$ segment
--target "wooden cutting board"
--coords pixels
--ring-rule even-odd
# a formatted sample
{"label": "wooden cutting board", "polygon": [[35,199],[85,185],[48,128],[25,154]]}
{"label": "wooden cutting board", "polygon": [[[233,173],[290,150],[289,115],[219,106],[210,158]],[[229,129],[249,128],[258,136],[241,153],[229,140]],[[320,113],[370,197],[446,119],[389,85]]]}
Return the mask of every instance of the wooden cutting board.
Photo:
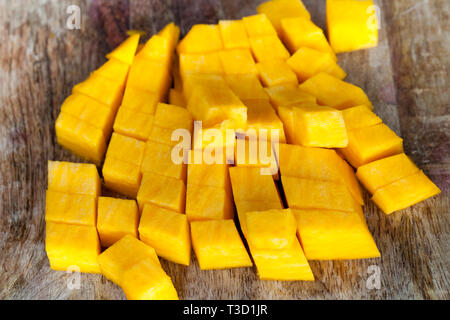
{"label": "wooden cutting board", "polygon": [[[348,73],[347,80],[361,86],[368,94],[381,118],[404,139],[405,150],[443,191],[441,195],[404,211],[386,216],[370,202],[366,193],[365,215],[382,255],[381,259],[350,261],[310,262],[317,280],[311,283],[293,282],[259,281],[254,268],[214,271],[200,271],[194,257],[189,268],[162,261],[164,268],[172,278],[181,298],[188,299],[330,299],[334,298],[363,299],[450,298],[449,205],[450,174],[449,169],[450,102],[449,93],[449,67],[450,2],[446,0],[413,1],[378,0],[381,21],[380,42],[378,48],[339,55],[339,63]],[[218,19],[237,19],[254,13],[260,1],[224,0],[100,0],[16,1],[0,0],[0,299],[124,299],[121,289],[99,275],[81,275],[80,289],[68,289],[69,273],[51,271],[44,249],[44,202],[47,160],[82,161],[56,144],[54,125],[61,103],[70,92],[73,85],[81,81],[105,61],[104,55],[125,38],[125,31],[130,28],[147,30],[152,34],[169,22],[175,21],[185,34],[195,23],[217,23]],[[325,28],[325,1],[304,1],[317,25]],[[71,30],[66,27],[68,5],[77,4],[81,10],[81,30]],[[374,287],[373,276],[381,278],[379,288]]]}

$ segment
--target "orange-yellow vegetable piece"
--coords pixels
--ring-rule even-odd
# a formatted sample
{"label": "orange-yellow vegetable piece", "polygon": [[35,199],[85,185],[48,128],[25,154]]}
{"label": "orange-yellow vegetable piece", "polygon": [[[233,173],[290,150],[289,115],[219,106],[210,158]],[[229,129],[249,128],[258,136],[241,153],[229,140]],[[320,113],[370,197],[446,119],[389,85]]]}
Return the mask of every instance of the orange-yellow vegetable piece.
{"label": "orange-yellow vegetable piece", "polygon": [[184,38],[178,43],[177,50],[178,54],[185,53],[201,53],[217,51],[222,49],[223,45],[218,25],[197,24],[193,26]]}
{"label": "orange-yellow vegetable piece", "polygon": [[255,63],[251,51],[248,49],[232,49],[228,50],[219,51],[219,58],[223,68],[224,74],[228,75],[245,74],[257,74],[256,64]]}
{"label": "orange-yellow vegetable piece", "polygon": [[239,20],[220,20],[218,23],[224,48],[227,49],[245,48],[249,48],[250,46],[246,30],[243,21]]}
{"label": "orange-yellow vegetable piece", "polygon": [[255,37],[268,36],[276,36],[277,34],[272,24],[265,14],[258,14],[250,16],[244,17],[242,20],[244,24],[245,28],[250,39]]}
{"label": "orange-yellow vegetable piece", "polygon": [[281,33],[281,21],[286,18],[297,17],[303,17],[306,19],[310,19],[310,14],[307,10],[303,4],[301,0],[276,0],[274,1],[268,1],[261,4],[257,8],[257,12],[261,14],[264,13],[272,23],[275,28],[280,35]]}
{"label": "orange-yellow vegetable piece", "polygon": [[296,75],[285,61],[280,59],[281,60],[273,60],[260,62],[256,66],[258,70],[259,76],[263,85],[267,87],[282,85],[294,86],[298,86],[298,80]]}
{"label": "orange-yellow vegetable piece", "polygon": [[90,195],[75,194],[46,190],[45,213],[45,222],[57,222],[70,224],[87,225],[96,226],[97,208],[97,200],[96,196]]}
{"label": "orange-yellow vegetable piece", "polygon": [[200,185],[188,184],[186,194],[186,216],[189,221],[214,220],[229,219],[233,219],[234,215],[234,210],[233,201],[230,192],[226,188]]}
{"label": "orange-yellow vegetable piece", "polygon": [[261,173],[261,168],[241,167],[231,167],[229,168],[234,200],[261,201],[271,201],[276,202],[281,200],[276,186],[271,175]]}
{"label": "orange-yellow vegetable piece", "polygon": [[262,62],[262,61],[279,59],[286,60],[291,56],[288,51],[284,46],[279,38],[275,35],[267,35],[263,36],[254,37],[250,38],[250,45],[254,56],[257,62]]}
{"label": "orange-yellow vegetable piece", "polygon": [[366,127],[372,126],[381,123],[382,121],[375,113],[370,110],[370,108],[365,105],[357,106],[342,110],[342,115],[343,115],[347,130],[349,130]]}
{"label": "orange-yellow vegetable piece", "polygon": [[114,58],[126,64],[131,65],[133,61],[137,47],[139,42],[140,36],[139,34],[134,34],[130,36],[115,49],[106,56],[109,60]]}

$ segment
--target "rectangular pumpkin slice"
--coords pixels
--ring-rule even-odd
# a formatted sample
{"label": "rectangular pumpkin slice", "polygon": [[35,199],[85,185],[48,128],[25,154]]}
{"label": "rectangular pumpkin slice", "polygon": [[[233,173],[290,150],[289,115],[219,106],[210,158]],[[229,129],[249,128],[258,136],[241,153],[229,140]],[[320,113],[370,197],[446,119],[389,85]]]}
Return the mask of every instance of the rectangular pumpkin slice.
{"label": "rectangular pumpkin slice", "polygon": [[90,195],[73,194],[48,190],[46,191],[45,216],[45,222],[57,222],[71,224],[96,226],[97,210],[97,200],[96,196]]}
{"label": "rectangular pumpkin slice", "polygon": [[[150,115],[154,114],[156,106],[160,99],[159,95],[156,93],[150,92],[146,90],[138,89],[127,85],[124,94],[120,110],[125,107],[129,110],[133,110],[137,113],[149,114]],[[136,117],[140,116],[136,113]]]}
{"label": "rectangular pumpkin slice", "polygon": [[283,84],[283,85],[272,86],[264,89],[269,96],[271,104],[276,110],[280,107],[286,107],[295,105],[310,104],[316,104],[317,100],[314,96],[306,92],[301,90],[295,86]]}
{"label": "rectangular pumpkin slice", "polygon": [[186,181],[186,163],[175,163],[172,159],[172,146],[164,144],[156,143],[151,141],[147,141],[145,148],[145,153],[144,158],[142,162],[141,169],[141,173],[150,172],[165,176],[174,178]]}
{"label": "rectangular pumpkin slice", "polygon": [[261,82],[266,87],[276,86],[280,85],[297,86],[298,82],[297,76],[285,61],[280,59],[281,60],[273,60],[260,62],[256,65]]}
{"label": "rectangular pumpkin slice", "polygon": [[202,53],[190,54],[184,53],[180,54],[179,58],[180,68],[180,74],[182,78],[187,74],[191,73],[210,74],[223,74],[224,72],[223,67],[221,61],[217,52],[212,52],[210,53]]}
{"label": "rectangular pumpkin slice", "polygon": [[343,115],[347,130],[351,130],[360,128],[367,127],[382,123],[382,121],[375,113],[370,110],[370,108],[365,105],[360,105],[362,106],[357,106],[349,108],[342,110],[342,115]]}
{"label": "rectangular pumpkin slice", "polygon": [[243,22],[248,35],[250,38],[254,37],[265,36],[275,36],[277,35],[276,31],[271,22],[267,17],[265,13],[253,15],[251,16],[247,16],[242,19]]}
{"label": "rectangular pumpkin slice", "polygon": [[266,14],[268,18],[272,23],[275,28],[280,35],[281,32],[281,23],[282,19],[292,17],[303,17],[306,19],[310,19],[310,14],[303,4],[301,0],[276,0],[274,1],[270,1],[264,2],[257,7],[257,12],[261,14]]}
{"label": "rectangular pumpkin slice", "polygon": [[226,219],[233,219],[234,213],[233,199],[229,191],[224,188],[209,186],[188,184],[186,194],[186,215],[189,221],[211,220]]}
{"label": "rectangular pumpkin slice", "polygon": [[250,40],[250,46],[256,61],[260,62],[279,59],[284,60],[289,59],[290,55],[288,50],[284,46],[280,39],[275,35],[269,35],[265,36],[251,37]]}
{"label": "rectangular pumpkin slice", "polygon": [[113,158],[106,158],[102,169],[103,177],[105,182],[105,186],[109,189],[129,197],[135,198],[137,194],[142,177],[139,166]]}
{"label": "rectangular pumpkin slice", "polygon": [[228,85],[237,97],[242,101],[247,100],[269,100],[268,96],[260,82],[256,74],[243,74],[241,75],[226,75],[225,79]]}
{"label": "rectangular pumpkin slice", "polygon": [[236,200],[235,203],[236,209],[238,216],[241,229],[244,235],[246,234],[246,222],[245,213],[249,212],[260,211],[264,211],[274,209],[283,209],[283,205],[280,198],[280,201],[258,201]]}
{"label": "rectangular pumpkin slice", "polygon": [[114,124],[114,131],[122,135],[141,140],[142,141],[146,141],[150,134],[153,125],[154,115],[140,112],[129,108],[125,106],[119,108]]}
{"label": "rectangular pumpkin slice", "polygon": [[250,74],[257,74],[257,69],[251,51],[248,49],[233,49],[227,50],[219,51],[218,55],[224,71],[225,75]]}
{"label": "rectangular pumpkin slice", "polygon": [[160,127],[164,128],[173,129],[185,129],[192,132],[193,120],[192,116],[189,111],[184,108],[174,105],[167,104],[163,103],[159,103],[156,108],[154,120],[153,124]]}
{"label": "rectangular pumpkin slice", "polygon": [[195,24],[189,31],[183,39],[178,43],[177,50],[178,54],[187,53],[199,53],[212,52],[220,50],[223,48],[223,45],[218,25],[208,24]]}
{"label": "rectangular pumpkin slice", "polygon": [[94,164],[80,163],[75,163],[60,161],[48,161],[48,190],[73,194],[79,194],[97,196],[101,194],[101,184],[97,169]]}
{"label": "rectangular pumpkin slice", "polygon": [[224,49],[248,48],[250,46],[246,30],[243,21],[239,20],[220,20],[218,24],[220,31],[223,43]]}

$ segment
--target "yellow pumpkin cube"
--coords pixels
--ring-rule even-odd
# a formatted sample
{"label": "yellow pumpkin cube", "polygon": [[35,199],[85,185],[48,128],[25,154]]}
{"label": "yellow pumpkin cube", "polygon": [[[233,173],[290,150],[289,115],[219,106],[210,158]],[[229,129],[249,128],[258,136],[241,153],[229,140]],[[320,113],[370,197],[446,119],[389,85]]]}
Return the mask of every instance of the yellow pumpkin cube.
{"label": "yellow pumpkin cube", "polygon": [[228,50],[225,50],[218,53],[225,75],[248,74],[257,74],[256,64],[255,63],[251,51],[248,49],[232,49]]}
{"label": "yellow pumpkin cube", "polygon": [[270,60],[274,60],[278,59],[287,60],[290,56],[289,52],[284,46],[279,38],[275,35],[270,35],[266,36],[262,36],[254,37],[250,38],[250,43],[251,49],[255,58],[257,62],[260,62]]}
{"label": "yellow pumpkin cube", "polygon": [[151,115],[155,113],[156,106],[160,99],[159,94],[153,93],[146,90],[137,89],[130,86],[127,86],[125,90],[124,95],[122,102],[121,108],[125,107],[129,110],[133,110],[137,112]]}
{"label": "yellow pumpkin cube", "polygon": [[102,170],[103,176],[105,182],[105,186],[109,189],[124,195],[134,198],[136,197],[138,191],[142,176],[140,170],[140,166],[127,162],[112,158],[107,157],[104,162]]}
{"label": "yellow pumpkin cube", "polygon": [[296,131],[295,124],[295,116],[294,111],[292,107],[287,107],[279,106],[278,109],[278,114],[284,126],[286,137],[287,143],[300,145],[300,142],[298,140],[298,135]]}
{"label": "yellow pumpkin cube", "polygon": [[276,186],[271,175],[261,174],[261,168],[241,167],[230,167],[229,169],[234,199],[235,201],[240,200],[254,201],[258,200],[263,201],[269,201],[278,202],[281,200]]}
{"label": "yellow pumpkin cube", "polygon": [[289,66],[284,60],[273,60],[271,61],[265,61],[261,62],[256,65],[258,70],[259,76],[264,86],[268,87],[281,85],[296,86],[298,85],[298,80],[296,75]]}
{"label": "yellow pumpkin cube", "polygon": [[[244,103],[247,107],[247,130],[246,132],[247,136],[251,136],[252,129],[256,131],[256,136],[253,137],[259,137],[259,139],[266,139],[272,141],[278,137],[278,142],[284,143],[286,142],[286,138],[283,126],[283,123],[273,109],[270,103],[266,100],[245,100]],[[261,131],[261,129],[265,129],[266,131]]]}
{"label": "yellow pumpkin cube", "polygon": [[137,238],[138,234],[137,232],[139,221],[139,213],[135,200],[129,200],[106,197],[99,197],[98,202],[98,208],[97,227],[102,247],[109,247],[127,235]]}
{"label": "yellow pumpkin cube", "polygon": [[380,257],[380,253],[369,230],[368,229],[364,217],[356,212],[347,212],[331,210],[293,210],[297,220],[298,226],[298,234],[300,238],[307,260],[337,260],[358,259],[375,258]]}
{"label": "yellow pumpkin cube", "polygon": [[405,177],[377,189],[373,195],[372,199],[381,209],[384,213],[389,214],[399,210],[402,210],[436,195],[441,192],[439,188],[421,171]]}
{"label": "yellow pumpkin cube", "polygon": [[122,105],[118,110],[113,127],[114,131],[122,135],[144,141],[148,139],[151,131],[154,119],[154,115],[140,112],[129,108]]}
{"label": "yellow pumpkin cube", "polygon": [[281,199],[278,201],[262,201],[258,200],[254,201],[240,200],[236,200],[235,203],[236,209],[238,216],[241,229],[245,236],[247,231],[246,223],[246,219],[245,215],[247,212],[262,211],[270,210],[274,209],[275,210],[279,210],[283,209],[283,205]]}
{"label": "yellow pumpkin cube", "polygon": [[144,172],[137,196],[137,200],[139,205],[140,211],[142,211],[144,204],[153,204],[176,212],[183,213],[185,208],[186,189],[183,181],[175,178],[167,177],[149,172]]}
{"label": "yellow pumpkin cube", "polygon": [[154,248],[158,256],[173,262],[185,265],[190,265],[191,244],[189,226],[186,215],[158,207],[150,204],[146,204],[143,209],[139,226],[139,235],[141,240],[145,243]]}
{"label": "yellow pumpkin cube", "polygon": [[175,129],[163,128],[155,125],[151,127],[151,131],[147,141],[168,145],[172,147],[176,145],[180,142],[181,138],[177,140],[172,140],[172,133],[173,133]]}
{"label": "yellow pumpkin cube", "polygon": [[281,85],[277,86],[272,86],[264,89],[270,98],[270,101],[274,108],[278,110],[279,106],[286,107],[294,105],[311,104],[316,104],[316,98],[312,95],[306,92],[299,89],[295,86],[285,85]]}
{"label": "yellow pumpkin cube", "polygon": [[71,224],[96,226],[97,210],[97,200],[96,196],[91,195],[73,194],[48,190],[46,191],[45,214],[45,222],[57,222]]}
{"label": "yellow pumpkin cube", "polygon": [[173,90],[175,89],[170,89],[169,92],[169,102],[170,104],[185,108],[186,106],[186,102],[184,98],[183,94],[181,91]]}
{"label": "yellow pumpkin cube", "polygon": [[193,121],[192,115],[190,113],[187,109],[177,106],[163,103],[159,103],[156,108],[153,125],[164,128],[173,129],[180,129],[180,128],[192,131]]}
{"label": "yellow pumpkin cube", "polygon": [[80,272],[91,273],[100,273],[99,265],[97,259],[100,252],[100,244],[95,226],[86,226],[52,222],[46,222],[46,231],[45,248],[50,264],[52,270],[66,271],[74,267],[78,267]]}
{"label": "yellow pumpkin cube", "polygon": [[141,166],[141,173],[150,172],[155,173],[161,175],[178,179],[185,181],[186,179],[186,163],[174,163],[172,159],[172,146],[164,144],[156,143],[151,141],[147,141],[145,148],[145,154]]}
{"label": "yellow pumpkin cube", "polygon": [[109,280],[120,286],[124,283],[123,278],[125,272],[135,265],[142,261],[149,261],[156,266],[161,267],[158,257],[154,249],[131,235],[126,235],[100,254],[98,258],[98,262],[102,274]]}
{"label": "yellow pumpkin cube", "polygon": [[233,220],[214,220],[210,221],[196,221],[191,223],[191,228],[192,244],[201,270],[220,269],[243,267],[249,267],[253,265],[241,239]]}
{"label": "yellow pumpkin cube", "polygon": [[234,215],[234,210],[233,201],[231,195],[227,189],[218,187],[199,185],[188,184],[186,194],[186,214],[188,221],[212,220],[229,219],[233,219]]}
{"label": "yellow pumpkin cube", "polygon": [[367,106],[373,110],[373,106],[367,96],[362,89],[354,85],[339,79],[325,72],[321,72],[302,83],[299,87],[302,90],[314,96],[319,104],[342,110],[351,107],[363,105]]}
{"label": "yellow pumpkin cube", "polygon": [[180,42],[177,47],[178,54],[187,53],[201,53],[217,51],[222,49],[223,45],[218,25],[198,24],[193,26],[183,39]]}
{"label": "yellow pumpkin cube", "polygon": [[126,162],[137,166],[141,165],[144,154],[145,148],[145,143],[139,140],[116,133],[113,133],[108,148],[106,155],[106,158],[112,158]]}
{"label": "yellow pumpkin cube", "polygon": [[358,106],[342,110],[342,115],[343,115],[347,130],[349,130],[366,127],[372,126],[381,123],[382,121],[375,113],[371,111],[369,107],[362,105],[363,106]]}
{"label": "yellow pumpkin cube", "polygon": [[306,19],[310,19],[310,14],[307,10],[303,4],[301,0],[276,0],[274,1],[268,1],[261,4],[257,7],[257,12],[261,14],[266,14],[268,18],[272,23],[277,32],[281,34],[282,20],[286,18],[297,17],[303,17]]}
{"label": "yellow pumpkin cube", "polygon": [[249,48],[250,46],[246,30],[243,21],[239,20],[220,20],[218,24],[220,31],[223,43],[224,48],[227,49],[245,48]]}
{"label": "yellow pumpkin cube", "polygon": [[110,59],[112,60],[109,60],[101,66],[101,67],[94,71],[94,73],[99,75],[110,80],[118,82],[122,82],[127,78],[130,67],[129,65],[118,60],[114,58]]}
{"label": "yellow pumpkin cube", "polygon": [[323,52],[328,53],[332,56],[333,60],[337,61],[336,55],[329,44],[324,34],[322,29],[315,25],[309,18],[303,17],[296,17],[292,18],[285,18],[281,20],[281,38],[291,53],[294,53],[302,47],[308,47]]}
{"label": "yellow pumpkin cube", "polygon": [[371,194],[373,194],[380,188],[403,178],[416,173],[420,170],[405,153],[400,153],[400,154],[374,161],[359,167],[357,171],[357,177]]}
{"label": "yellow pumpkin cube", "polygon": [[338,148],[343,148],[347,146],[349,142],[344,120],[341,111],[331,108],[317,105],[305,106],[294,107],[294,124],[297,136],[296,141],[299,141],[301,145],[311,147]]}
{"label": "yellow pumpkin cube", "polygon": [[227,163],[221,164],[207,164],[203,161],[199,163],[192,162],[188,164],[187,173],[187,181],[188,185],[199,185],[208,186],[226,189],[230,189],[230,181],[228,167]]}
{"label": "yellow pumpkin cube", "polygon": [[198,86],[209,87],[217,87],[220,89],[227,88],[227,85],[222,75],[204,74],[189,73],[183,76],[183,94],[188,106],[188,104],[193,92]]}
{"label": "yellow pumpkin cube", "polygon": [[235,165],[239,167],[248,167],[267,168],[267,171],[274,175],[278,174],[278,165],[275,154],[274,146],[271,141],[261,140],[257,140],[254,138],[240,138],[240,137],[236,140],[235,155]]}
{"label": "yellow pumpkin cube", "polygon": [[276,36],[277,34],[275,29],[270,21],[265,14],[256,14],[258,15],[247,16],[242,19],[243,22],[248,35],[251,38],[255,37],[268,36]]}
{"label": "yellow pumpkin cube", "polygon": [[166,64],[162,62],[153,60],[146,59],[142,57],[137,57],[134,61],[131,67],[128,78],[127,85],[137,89],[145,90],[154,93],[158,95],[161,100],[165,96],[168,90],[170,80],[169,77],[168,68]]}
{"label": "yellow pumpkin cube", "polygon": [[210,53],[202,53],[190,54],[184,53],[180,54],[179,58],[180,68],[180,74],[182,78],[189,73],[212,74],[223,74],[224,72],[221,61],[217,52],[212,52]]}
{"label": "yellow pumpkin cube", "polygon": [[228,85],[237,97],[241,100],[268,100],[269,98],[267,95],[256,74],[243,74],[239,75],[226,75],[225,79]]}
{"label": "yellow pumpkin cube", "polygon": [[351,130],[348,133],[348,147],[339,150],[351,164],[356,168],[373,161],[397,154],[403,153],[403,139],[397,136],[396,133],[383,123],[382,123],[368,127]]}
{"label": "yellow pumpkin cube", "polygon": [[116,59],[128,65],[131,65],[133,61],[136,51],[139,42],[140,36],[139,34],[135,34],[130,36],[116,48],[106,56],[109,59]]}
{"label": "yellow pumpkin cube", "polygon": [[160,31],[159,31],[158,35],[167,39],[169,44],[169,47],[171,52],[175,49],[177,44],[179,40],[180,32],[180,28],[177,26],[172,22],[168,24]]}
{"label": "yellow pumpkin cube", "polygon": [[286,62],[289,66],[296,74],[300,81],[304,81],[321,72],[327,73],[339,79],[344,79],[346,75],[345,71],[336,63],[334,57],[329,53],[320,51],[306,47],[302,47],[296,51]]}
{"label": "yellow pumpkin cube", "polygon": [[167,65],[168,67],[171,60],[172,53],[170,45],[169,40],[166,38],[159,35],[153,35],[145,44],[136,56],[136,58],[141,58],[158,61]]}
{"label": "yellow pumpkin cube", "polygon": [[142,260],[125,271],[123,275],[123,279],[122,288],[128,300],[178,300],[178,296],[170,277],[165,272],[162,268],[154,264],[149,260]]}
{"label": "yellow pumpkin cube", "polygon": [[79,194],[95,196],[99,196],[101,192],[101,184],[97,169],[94,164],[64,162],[60,161],[48,161],[48,190],[72,194]]}
{"label": "yellow pumpkin cube", "polygon": [[333,49],[336,53],[345,52],[369,48],[377,46],[378,42],[378,22],[376,6],[372,0],[354,1],[356,0],[327,0],[326,7],[328,38]]}

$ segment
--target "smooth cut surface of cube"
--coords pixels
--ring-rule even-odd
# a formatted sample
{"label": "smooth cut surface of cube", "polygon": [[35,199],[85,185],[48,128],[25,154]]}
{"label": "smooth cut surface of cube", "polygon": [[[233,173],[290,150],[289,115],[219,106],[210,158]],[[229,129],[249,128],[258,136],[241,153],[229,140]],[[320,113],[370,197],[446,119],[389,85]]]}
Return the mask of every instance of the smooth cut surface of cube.
{"label": "smooth cut surface of cube", "polygon": [[347,130],[351,130],[366,127],[372,126],[377,124],[382,123],[382,120],[373,112],[365,105],[361,105],[363,106],[358,106],[342,110],[342,115],[343,115]]}
{"label": "smooth cut surface of cube", "polygon": [[280,107],[286,107],[294,105],[311,104],[316,104],[317,100],[314,96],[304,91],[300,90],[297,86],[285,85],[278,85],[265,88],[266,93],[269,95],[271,104],[272,104],[276,110]]}
{"label": "smooth cut surface of cube", "polygon": [[249,48],[250,46],[246,30],[244,24],[242,20],[220,20],[218,24],[220,31],[223,43],[225,49]]}
{"label": "smooth cut surface of cube", "polygon": [[272,23],[275,28],[280,35],[281,33],[281,23],[283,19],[293,17],[303,17],[306,19],[310,19],[310,14],[305,7],[301,0],[278,0],[274,1],[270,1],[264,2],[257,7],[257,12],[261,14],[265,14]]}
{"label": "smooth cut surface of cube", "polygon": [[298,85],[298,80],[296,75],[285,61],[280,59],[281,60],[277,60],[267,61],[261,62],[256,65],[258,70],[259,76],[261,81],[264,86],[268,87],[280,85],[290,85],[294,86]]}
{"label": "smooth cut surface of cube", "polygon": [[212,221],[197,221],[191,223],[191,230],[192,244],[201,270],[219,269],[223,269],[241,267],[249,267],[253,265],[240,237],[233,220],[214,220]]}
{"label": "smooth cut surface of cube", "polygon": [[96,259],[100,253],[100,243],[95,226],[86,226],[66,224],[65,223],[47,222],[46,227],[45,249],[50,262],[51,269],[61,271],[74,270],[87,273],[100,273],[99,265]]}
{"label": "smooth cut surface of cube", "polygon": [[168,39],[169,43],[170,50],[173,51],[175,48],[179,40],[180,34],[180,28],[177,26],[172,22],[168,24],[165,27],[159,31],[158,35],[167,39]]}
{"label": "smooth cut surface of cube", "polygon": [[274,209],[279,210],[283,209],[283,205],[281,199],[278,201],[264,201],[254,200],[250,201],[244,200],[236,200],[235,203],[236,209],[238,216],[241,229],[245,236],[247,231],[246,226],[246,220],[245,213],[249,212],[260,211],[264,211]]}
{"label": "smooth cut surface of cube", "polygon": [[187,53],[201,53],[217,51],[222,49],[223,45],[218,25],[197,24],[193,26],[184,38],[180,42],[177,48],[178,54]]}
{"label": "smooth cut surface of cube", "polygon": [[106,158],[102,170],[103,176],[106,187],[121,194],[134,198],[136,197],[142,177],[139,166],[113,158]]}
{"label": "smooth cut surface of cube", "polygon": [[193,73],[189,73],[184,75],[182,88],[184,97],[188,107],[190,99],[194,91],[198,86],[211,87],[217,87],[220,89],[228,87],[223,76],[224,75],[202,74]]}
{"label": "smooth cut surface of cube", "polygon": [[101,184],[97,169],[94,164],[80,163],[75,163],[60,161],[48,161],[48,190],[53,191],[75,194],[80,194],[96,196],[100,195],[101,191]]}
{"label": "smooth cut surface of cube", "polygon": [[127,86],[125,90],[124,95],[122,102],[121,108],[125,107],[130,110],[134,110],[141,113],[148,114],[154,114],[156,108],[157,102],[158,104],[160,98],[158,94],[150,92],[146,90],[137,89],[130,86]]}
{"label": "smooth cut surface of cube", "polygon": [[261,168],[241,167],[229,167],[234,199],[235,201],[240,200],[254,201],[258,200],[263,201],[271,201],[276,202],[281,200],[276,186],[271,175],[261,174]]}
{"label": "smooth cut surface of cube", "polygon": [[221,61],[217,52],[213,52],[209,53],[185,54],[187,53],[180,54],[179,60],[180,62],[180,73],[182,77],[186,74],[190,73],[211,74],[223,74],[224,72]]}
{"label": "smooth cut surface of cube", "polygon": [[169,210],[150,204],[146,204],[143,209],[139,226],[139,236],[142,241],[152,247],[160,257],[179,264],[190,265],[191,244],[189,226],[186,215]]}
{"label": "smooth cut surface of cube", "polygon": [[150,60],[143,57],[137,57],[132,64],[127,81],[127,85],[137,89],[144,90],[157,94],[162,99],[165,95],[168,89],[169,83],[169,74],[167,64],[156,60]]}
{"label": "smooth cut surface of cube", "polygon": [[154,118],[153,124],[160,127],[164,128],[173,129],[185,129],[191,131],[193,124],[193,120],[192,116],[189,111],[184,108],[174,105],[167,104],[163,103],[159,103],[157,106]]}
{"label": "smooth cut surface of cube", "polygon": [[274,146],[270,141],[262,140],[260,141],[253,138],[240,138],[240,137],[236,140],[235,159],[235,165],[243,167],[251,167],[266,168],[271,170],[273,176],[278,173],[278,165],[275,153]]}
{"label": "smooth cut surface of cube", "polygon": [[186,194],[186,216],[189,221],[215,220],[226,219],[233,219],[234,215],[234,211],[233,200],[229,191],[225,188],[209,186],[188,184]]}
{"label": "smooth cut surface of cube", "polygon": [[112,158],[138,166],[141,165],[145,150],[145,143],[139,140],[119,134],[113,132],[108,148],[106,155],[106,158]]}
{"label": "smooth cut surface of cube", "polygon": [[251,51],[248,49],[233,49],[229,50],[223,50],[218,53],[224,72],[224,74],[228,75],[243,74],[257,74],[256,64],[255,63]]}
{"label": "smooth cut surface of cube", "polygon": [[115,119],[114,126],[114,131],[120,134],[143,141],[147,140],[150,134],[154,119],[154,115],[140,112],[135,110],[130,109],[124,106],[121,106],[118,111]]}
{"label": "smooth cut surface of cube", "polygon": [[276,36],[277,34],[275,29],[270,21],[265,14],[256,14],[258,15],[247,16],[242,19],[249,38],[264,36]]}
{"label": "smooth cut surface of cube", "polygon": [[187,170],[187,183],[194,185],[201,185],[222,188],[226,189],[230,187],[230,182],[228,166],[226,163],[222,164],[208,164],[203,161],[199,163],[189,163]]}
{"label": "smooth cut surface of cube", "polygon": [[45,213],[45,222],[57,222],[71,224],[96,226],[97,210],[97,200],[96,196],[90,195],[73,194],[46,190]]}
{"label": "smooth cut surface of cube", "polygon": [[290,56],[289,52],[284,46],[280,39],[275,35],[268,35],[255,37],[250,38],[250,43],[251,49],[255,58],[257,62],[259,62],[278,59],[287,60]]}
{"label": "smooth cut surface of cube", "polygon": [[136,34],[130,36],[124,41],[116,48],[106,56],[109,59],[117,59],[129,65],[131,65],[133,61],[138,44],[139,43],[140,35]]}
{"label": "smooth cut surface of cube", "polygon": [[122,238],[127,235],[137,238],[138,236],[137,230],[139,221],[139,212],[135,200],[130,200],[107,197],[99,197],[98,202],[98,208],[97,227],[102,247],[109,247]]}
{"label": "smooth cut surface of cube", "polygon": [[171,61],[171,49],[170,44],[168,39],[159,35],[153,35],[145,44],[136,56],[140,58],[142,57],[146,59],[158,61],[165,63],[167,66]]}
{"label": "smooth cut surface of cube", "polygon": [[260,82],[258,76],[255,74],[244,74],[240,75],[228,75],[224,77],[228,85],[237,97],[242,101],[247,100],[269,100],[268,96]]}
{"label": "smooth cut surface of cube", "polygon": [[118,60],[114,58],[113,58],[109,60],[96,70],[93,72],[100,75],[101,76],[111,80],[119,82],[123,82],[126,78],[128,75],[129,70],[130,66],[129,65]]}

